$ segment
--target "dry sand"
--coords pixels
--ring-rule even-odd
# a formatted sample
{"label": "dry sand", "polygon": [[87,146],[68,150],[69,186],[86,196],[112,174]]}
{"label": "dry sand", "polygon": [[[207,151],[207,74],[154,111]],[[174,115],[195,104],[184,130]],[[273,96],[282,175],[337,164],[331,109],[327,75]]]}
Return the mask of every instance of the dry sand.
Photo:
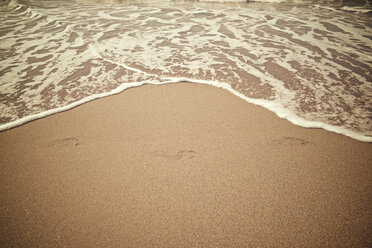
{"label": "dry sand", "polygon": [[322,130],[297,127],[262,108],[249,104],[226,91],[209,86],[183,83],[175,85],[145,86],[128,90],[118,95],[94,101],[69,111],[38,120],[0,134],[0,247],[316,247],[372,247],[372,144],[358,142],[347,137]]}

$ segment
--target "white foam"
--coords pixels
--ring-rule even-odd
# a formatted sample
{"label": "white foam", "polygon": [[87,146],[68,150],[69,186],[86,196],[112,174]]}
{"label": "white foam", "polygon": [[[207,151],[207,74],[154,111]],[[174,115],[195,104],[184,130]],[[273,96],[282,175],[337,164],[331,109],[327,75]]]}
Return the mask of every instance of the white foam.
{"label": "white foam", "polygon": [[65,106],[52,109],[39,113],[27,116],[26,116],[15,121],[10,122],[2,125],[0,127],[0,131],[4,131],[24,124],[29,122],[35,120],[49,116],[55,114],[66,111],[93,100],[117,94],[129,88],[136,87],[140,86],[146,83],[152,83],[150,82],[134,82],[130,83],[126,83],[121,85],[112,91],[98,94],[94,94],[77,101]]}
{"label": "white foam", "polygon": [[334,12],[337,12],[338,10],[332,7],[328,6],[320,5],[317,4],[313,6],[315,8],[322,9]]}
{"label": "white foam", "polygon": [[182,82],[190,82],[194,83],[205,84],[213,86],[227,90],[233,94],[244,100],[248,102],[256,105],[261,106],[275,113],[279,117],[285,119],[298,126],[309,128],[320,128],[332,132],[344,135],[363,142],[372,142],[372,137],[366,136],[345,128],[339,126],[335,126],[324,123],[323,122],[309,121],[299,117],[295,114],[274,101],[270,101],[262,99],[253,99],[248,97],[233,89],[230,84],[211,81],[201,80],[196,80],[184,78],[169,78],[169,83]]}
{"label": "white foam", "polygon": [[89,47],[91,51],[92,55],[102,59],[113,64],[116,64],[128,70],[139,73],[149,75],[153,75],[148,73],[147,73],[140,70],[126,65],[122,63],[116,62],[113,61],[109,59],[102,56],[93,45],[90,44]]}
{"label": "white foam", "polygon": [[246,2],[255,2],[270,3],[280,3],[288,1],[289,0],[249,0]]}
{"label": "white foam", "polygon": [[360,13],[367,13],[372,12],[372,9],[370,9],[363,7],[357,7],[347,6],[343,6],[341,9],[345,11],[355,12]]}

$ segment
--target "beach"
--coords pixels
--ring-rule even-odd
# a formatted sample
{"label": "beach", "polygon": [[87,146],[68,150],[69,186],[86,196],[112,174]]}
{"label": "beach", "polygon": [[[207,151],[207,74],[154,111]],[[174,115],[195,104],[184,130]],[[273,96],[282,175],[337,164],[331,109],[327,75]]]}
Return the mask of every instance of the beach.
{"label": "beach", "polygon": [[372,192],[371,143],[357,141],[345,136],[320,129],[309,129],[296,126],[261,107],[250,104],[225,90],[210,86],[186,83],[163,85],[147,85],[127,90],[119,94],[89,102],[68,111],[49,116],[0,133],[0,247],[370,247],[372,243]]}
{"label": "beach", "polygon": [[256,0],[181,1],[165,0],[2,0],[0,7],[0,247],[299,247],[372,247],[372,7],[370,1],[329,0]]}

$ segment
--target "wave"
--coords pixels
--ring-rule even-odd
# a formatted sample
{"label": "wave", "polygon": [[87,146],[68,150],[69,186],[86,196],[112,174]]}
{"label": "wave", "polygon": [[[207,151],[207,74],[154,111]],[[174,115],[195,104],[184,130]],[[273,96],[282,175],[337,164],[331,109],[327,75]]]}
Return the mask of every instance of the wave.
{"label": "wave", "polygon": [[83,5],[77,2],[55,2],[51,5],[45,1],[20,1],[24,6],[18,11],[9,11],[0,16],[0,25],[2,33],[0,37],[0,94],[0,130],[5,130],[42,117],[70,109],[88,101],[118,93],[128,88],[149,84],[177,83],[183,81],[206,84],[225,89],[248,102],[264,107],[295,124],[304,127],[321,128],[349,136],[357,140],[371,142],[371,123],[372,75],[370,71],[371,41],[369,16],[346,12],[342,15],[317,6],[268,4],[231,4],[228,9],[222,4],[166,3],[101,5],[92,3]]}

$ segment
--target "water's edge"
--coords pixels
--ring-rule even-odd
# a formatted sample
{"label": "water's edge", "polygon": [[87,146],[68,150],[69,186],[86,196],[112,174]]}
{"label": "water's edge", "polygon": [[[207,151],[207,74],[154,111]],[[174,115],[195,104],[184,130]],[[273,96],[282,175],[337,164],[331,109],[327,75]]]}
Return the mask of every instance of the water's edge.
{"label": "water's edge", "polygon": [[334,133],[341,134],[362,142],[372,142],[372,137],[362,135],[353,131],[342,127],[330,125],[325,123],[313,121],[309,121],[299,117],[287,109],[271,101],[259,99],[253,99],[246,96],[233,89],[230,84],[203,80],[197,80],[185,78],[164,78],[169,81],[160,82],[156,81],[149,81],[126,83],[121,84],[120,86],[111,91],[98,94],[91,95],[80,100],[65,106],[52,109],[39,113],[23,117],[15,121],[0,125],[0,132],[6,131],[17,127],[32,121],[72,109],[88,102],[98,99],[121,93],[127,89],[137,87],[148,84],[157,85],[176,83],[195,83],[213,86],[215,87],[224,89],[244,100],[249,103],[262,107],[274,113],[279,117],[288,121],[295,125],[306,128],[320,128]]}

